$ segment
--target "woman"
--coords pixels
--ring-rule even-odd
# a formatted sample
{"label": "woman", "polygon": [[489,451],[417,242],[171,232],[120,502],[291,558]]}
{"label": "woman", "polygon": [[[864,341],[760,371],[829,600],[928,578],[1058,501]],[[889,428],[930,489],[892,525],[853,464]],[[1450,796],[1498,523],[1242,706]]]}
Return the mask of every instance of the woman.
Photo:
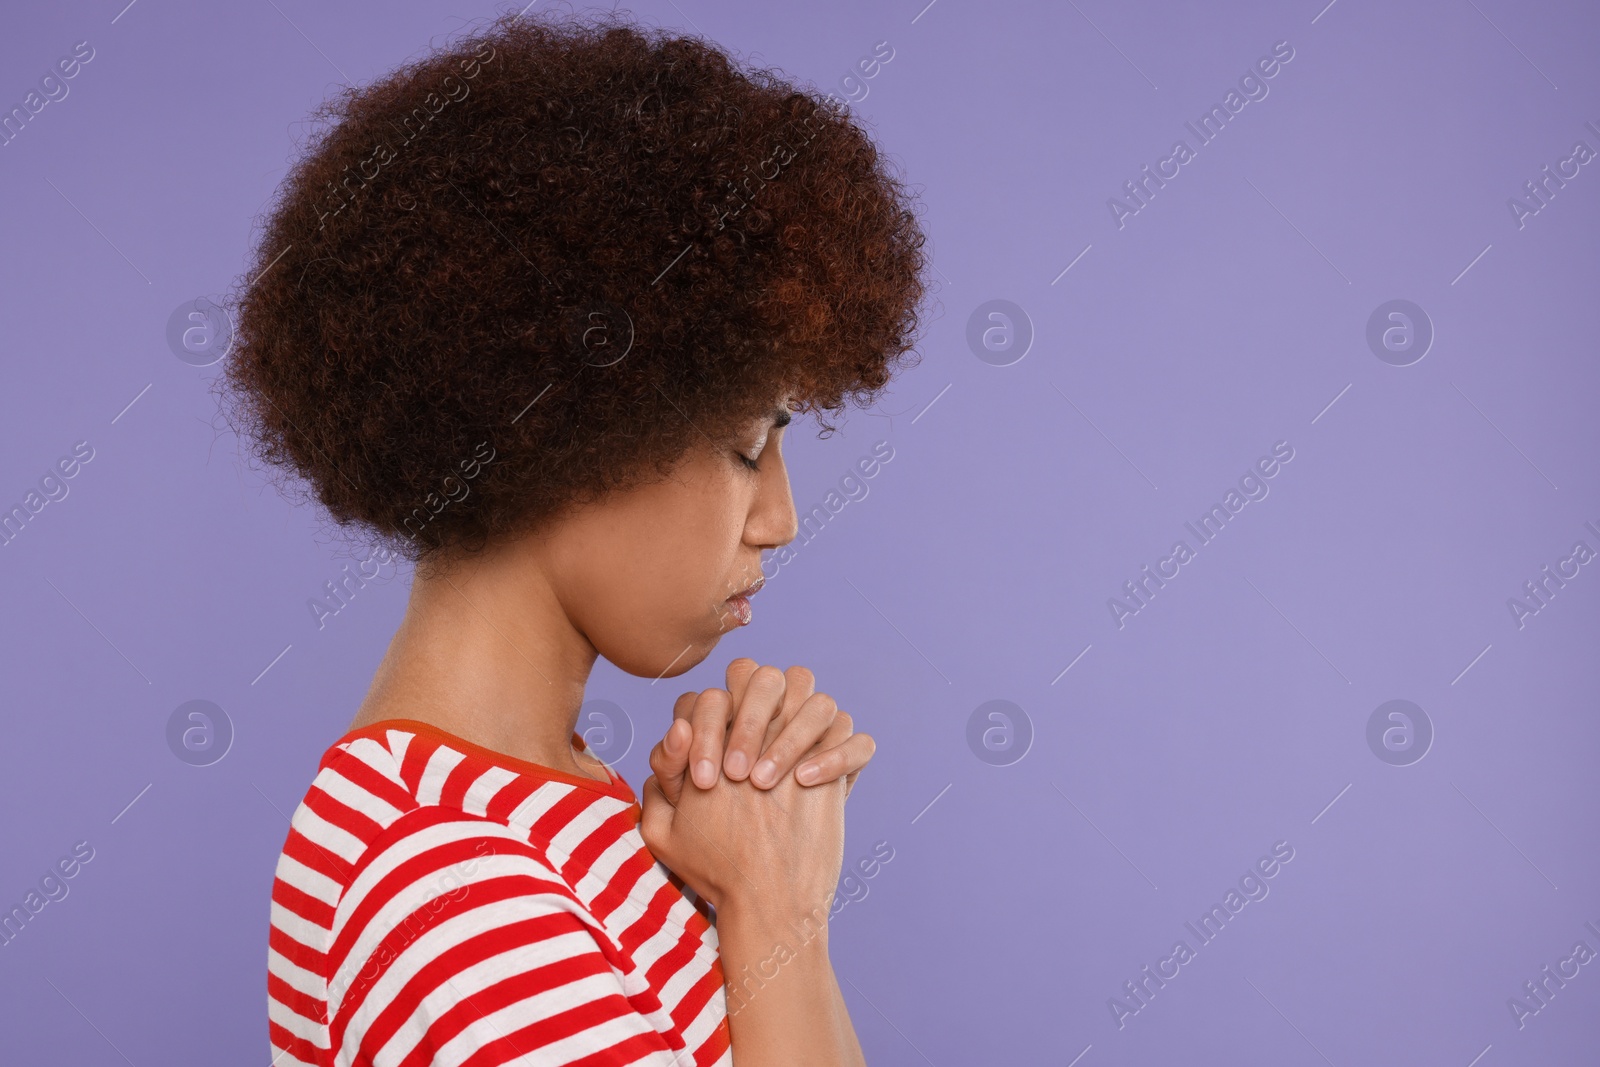
{"label": "woman", "polygon": [[674,677],[704,660],[723,634],[752,620],[749,597],[762,586],[761,553],[792,541],[797,523],[779,442],[790,416],[874,400],[909,347],[921,299],[922,237],[900,187],[846,113],[761,71],[743,72],[710,44],[637,29],[613,14],[589,25],[513,16],[323,107],[335,119],[287,178],[236,300],[237,347],[223,379],[235,418],[263,459],[303,483],[332,517],[417,562],[407,611],[347,734],[328,750],[293,820],[273,882],[268,985],[274,1064],[861,1064],[862,1056],[828,959],[826,919],[842,861],[844,797],[874,748],[804,669],[730,663],[725,686],[681,695],[638,798],[574,732],[585,684],[598,655],[639,677]]}

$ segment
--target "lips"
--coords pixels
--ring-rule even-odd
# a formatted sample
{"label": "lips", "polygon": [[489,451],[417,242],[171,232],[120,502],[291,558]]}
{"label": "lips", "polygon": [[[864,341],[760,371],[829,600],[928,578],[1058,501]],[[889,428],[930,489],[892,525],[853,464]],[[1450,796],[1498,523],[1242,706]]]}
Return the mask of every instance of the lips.
{"label": "lips", "polygon": [[762,588],[765,583],[764,574],[756,580],[753,584],[731,595],[728,599],[732,599],[751,596]]}

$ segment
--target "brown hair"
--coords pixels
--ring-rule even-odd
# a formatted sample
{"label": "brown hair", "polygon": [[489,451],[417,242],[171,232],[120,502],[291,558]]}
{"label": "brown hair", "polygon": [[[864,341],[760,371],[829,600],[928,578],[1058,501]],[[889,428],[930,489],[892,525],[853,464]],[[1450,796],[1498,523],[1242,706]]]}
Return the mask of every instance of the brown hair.
{"label": "brown hair", "polygon": [[359,526],[411,560],[451,545],[470,550],[507,531],[534,525],[574,503],[666,473],[691,448],[723,442],[791,394],[791,410],[833,414],[875,401],[913,345],[923,293],[924,239],[904,188],[842,106],[760,69],[742,70],[714,44],[641,27],[612,12],[587,23],[511,14],[362,88],[346,88],[312,114],[328,121],[282,184],[250,263],[230,297],[236,345],[218,382],[231,420],[251,442],[254,456],[307,484],[337,523]]}

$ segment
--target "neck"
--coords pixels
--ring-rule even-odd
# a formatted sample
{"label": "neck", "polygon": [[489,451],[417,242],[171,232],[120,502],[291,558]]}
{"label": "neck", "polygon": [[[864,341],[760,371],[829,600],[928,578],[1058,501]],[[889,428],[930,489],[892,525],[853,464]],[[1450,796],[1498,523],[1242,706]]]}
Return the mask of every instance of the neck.
{"label": "neck", "polygon": [[424,562],[417,567],[406,612],[352,724],[352,729],[390,718],[412,718],[516,759],[605,780],[605,772],[593,764],[581,765],[570,743],[597,650],[571,622],[541,562],[522,546],[494,547],[478,555],[448,562]]}

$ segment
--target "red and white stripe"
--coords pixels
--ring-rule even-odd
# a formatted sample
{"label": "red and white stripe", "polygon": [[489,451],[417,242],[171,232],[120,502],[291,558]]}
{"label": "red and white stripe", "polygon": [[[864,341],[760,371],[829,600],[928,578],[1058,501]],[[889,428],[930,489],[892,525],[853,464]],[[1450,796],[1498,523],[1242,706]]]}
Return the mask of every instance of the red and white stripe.
{"label": "red and white stripe", "polygon": [[732,1067],[723,978],[709,909],[647,850],[638,831],[640,808],[629,785],[607,769],[609,785],[512,759],[415,721],[391,720],[353,731],[329,749],[293,818],[273,882],[268,960],[269,1028],[275,1067],[488,1067],[516,1063],[535,1065]]}

